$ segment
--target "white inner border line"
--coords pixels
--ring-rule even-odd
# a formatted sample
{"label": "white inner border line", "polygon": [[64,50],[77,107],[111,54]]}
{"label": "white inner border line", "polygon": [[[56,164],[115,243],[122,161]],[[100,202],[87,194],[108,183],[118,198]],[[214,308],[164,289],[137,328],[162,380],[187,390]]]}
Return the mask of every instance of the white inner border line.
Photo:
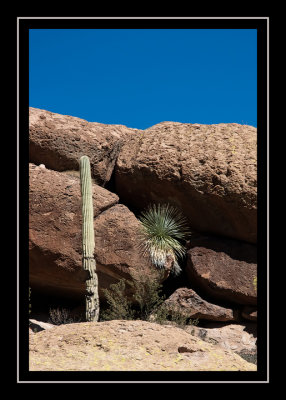
{"label": "white inner border line", "polygon": [[[45,19],[133,19],[131,20],[140,19],[157,19],[155,20],[162,19],[181,19],[179,20],[186,19],[228,19],[226,20],[235,19],[252,19],[250,20],[257,19],[265,19],[269,21],[269,17],[17,17],[17,20],[24,19],[38,19],[36,20]],[[217,29],[215,28],[210,28],[213,29]]]}

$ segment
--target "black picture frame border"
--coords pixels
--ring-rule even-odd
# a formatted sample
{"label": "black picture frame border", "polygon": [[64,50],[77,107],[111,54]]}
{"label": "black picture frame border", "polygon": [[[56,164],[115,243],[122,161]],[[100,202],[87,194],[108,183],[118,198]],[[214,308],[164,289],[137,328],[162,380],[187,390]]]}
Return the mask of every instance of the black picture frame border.
{"label": "black picture frame border", "polygon": [[[18,293],[17,312],[18,318],[17,351],[17,382],[78,383],[209,383],[217,382],[226,383],[246,383],[269,382],[269,346],[268,341],[269,309],[268,267],[267,214],[267,172],[268,152],[267,144],[269,117],[268,87],[269,31],[269,17],[145,17],[75,17],[23,17],[17,17],[17,52],[18,72],[17,76],[18,90],[17,96],[18,148],[19,152],[18,165],[18,173],[19,203],[21,207],[18,220],[18,239],[19,237],[17,280]],[[223,372],[199,371],[98,371],[90,372],[73,371],[69,372],[61,371],[28,371],[28,288],[29,284],[28,273],[28,237],[29,215],[28,190],[29,174],[28,169],[29,157],[29,29],[257,29],[257,68],[258,84],[257,98],[258,164],[258,240],[257,244],[258,254],[258,331],[257,343],[258,349],[258,371],[227,371]]]}

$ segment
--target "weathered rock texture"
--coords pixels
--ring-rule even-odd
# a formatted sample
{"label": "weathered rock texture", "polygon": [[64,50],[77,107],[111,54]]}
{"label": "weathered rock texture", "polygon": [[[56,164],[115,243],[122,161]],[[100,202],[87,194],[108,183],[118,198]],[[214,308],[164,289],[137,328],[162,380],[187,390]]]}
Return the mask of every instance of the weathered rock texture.
{"label": "weathered rock texture", "polygon": [[238,316],[238,312],[236,312],[232,309],[219,306],[208,302],[202,299],[194,290],[186,288],[179,288],[165,301],[165,305],[175,308],[180,313],[194,319],[204,320],[225,321],[232,321],[236,320]]}
{"label": "weathered rock texture", "polygon": [[[191,229],[219,236],[191,236],[185,271],[189,280],[168,299],[192,317],[201,320],[232,321],[236,319],[236,304],[245,306],[242,310],[242,317],[256,322],[256,230],[256,128],[235,124],[204,125],[163,122],[144,131],[133,129],[120,125],[107,125],[88,122],[78,118],[56,114],[48,111],[30,108],[30,214],[29,218],[30,284],[33,293],[75,300],[80,306],[85,290],[86,272],[82,269],[81,228],[81,202],[79,172],[79,160],[82,155],[89,155],[94,182],[93,191],[96,266],[98,275],[100,300],[104,300],[103,289],[123,278],[132,279],[131,272],[147,274],[154,270],[149,259],[143,258],[139,250],[137,237],[139,222],[135,216],[123,203],[138,212],[151,203],[170,203],[177,206],[189,219]],[[177,328],[135,321],[113,321],[91,325],[74,324],[57,327],[51,330],[34,334],[31,345],[31,369],[38,370],[145,370],[253,370],[253,366],[229,351],[236,346],[212,347],[210,343],[204,343]],[[102,188],[114,171],[116,194]],[[206,336],[214,341],[223,342],[223,335],[212,330]],[[168,259],[164,279],[168,276],[174,260]],[[240,330],[236,336],[242,338],[246,336]],[[194,290],[185,288],[190,285]]]}
{"label": "weathered rock texture", "polygon": [[93,122],[88,122],[82,119],[30,107],[29,122],[30,162],[37,164],[43,163],[48,168],[59,171],[70,170],[79,170],[79,165],[78,161],[82,155],[86,155],[90,158],[92,176],[98,184],[102,185],[109,181],[117,158],[121,147],[126,137],[132,133],[136,134],[136,130],[122,125],[110,125]]}
{"label": "weathered rock texture", "polygon": [[[86,274],[82,267],[81,216],[81,199],[79,178],[30,164],[30,194],[29,203],[30,207],[29,228],[30,250],[30,285],[33,289],[46,294],[62,297],[79,298],[84,294]],[[147,271],[151,266],[149,261],[141,256],[137,249],[136,234],[139,223],[135,216],[123,205],[118,205],[118,196],[101,187],[94,184],[93,189],[94,220],[95,236],[95,254],[99,283],[99,293],[102,298],[103,294],[101,290],[118,281],[121,277],[130,278],[129,271],[133,269]]]}
{"label": "weathered rock texture", "polygon": [[236,352],[238,354],[247,354],[255,356],[257,352],[256,339],[257,334],[256,329],[256,324],[251,323],[247,323],[243,325],[239,324],[235,324],[231,323],[224,326],[217,326],[211,327],[211,324],[209,322],[209,327],[205,328],[200,327],[196,326],[190,326],[185,328],[186,332],[187,332],[207,342],[221,346],[226,349]]}
{"label": "weathered rock texture", "polygon": [[122,321],[115,320],[106,322],[82,323],[57,326],[52,329],[30,335],[30,346],[29,367],[31,371],[167,371],[256,371],[256,365],[247,362],[233,352],[225,348],[208,343],[183,331],[182,329],[171,326],[161,326],[157,324],[141,321]]}
{"label": "weathered rock texture", "polygon": [[190,242],[190,248],[187,254],[187,261],[186,272],[190,283],[199,287],[202,291],[213,299],[247,305],[255,305],[257,302],[257,298],[254,280],[257,275],[257,250],[256,246],[234,240],[205,236],[193,238]]}
{"label": "weathered rock texture", "polygon": [[115,168],[116,190],[122,202],[136,209],[140,210],[153,202],[168,202],[178,206],[189,219],[192,228],[200,232],[217,234],[256,243],[257,231],[257,203],[256,188],[257,184],[256,169],[257,164],[256,157],[257,129],[251,126],[235,124],[225,124],[205,125],[168,122],[163,122],[144,131],[138,132],[130,136],[121,149]]}
{"label": "weathered rock texture", "polygon": [[[110,276],[110,265],[115,271],[114,278],[118,279],[122,271],[122,277],[127,277],[130,270],[135,273],[140,271],[143,275],[152,272],[157,272],[147,257],[143,257],[139,247],[139,238],[138,234],[140,224],[132,212],[125,206],[121,204],[117,205],[103,212],[96,218],[96,222],[94,226],[95,236],[95,258],[102,272],[109,271]],[[169,275],[172,265],[173,260],[168,259],[166,265],[166,273],[162,275],[165,279]]]}

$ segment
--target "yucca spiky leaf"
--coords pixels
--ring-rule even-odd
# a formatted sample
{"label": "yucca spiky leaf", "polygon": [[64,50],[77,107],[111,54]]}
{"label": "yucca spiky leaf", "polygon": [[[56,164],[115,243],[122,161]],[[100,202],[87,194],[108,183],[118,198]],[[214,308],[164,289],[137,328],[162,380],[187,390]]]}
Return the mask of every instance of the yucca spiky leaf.
{"label": "yucca spiky leaf", "polygon": [[186,219],[177,208],[168,204],[153,204],[148,207],[146,211],[143,212],[139,218],[141,222],[140,239],[141,237],[140,245],[141,249],[145,255],[149,255],[153,264],[159,268],[164,268],[166,261],[168,255],[172,255],[174,259],[173,273],[177,274],[180,272],[180,268],[177,259],[184,256],[185,252],[185,248],[180,241],[186,238],[190,233],[188,228]]}

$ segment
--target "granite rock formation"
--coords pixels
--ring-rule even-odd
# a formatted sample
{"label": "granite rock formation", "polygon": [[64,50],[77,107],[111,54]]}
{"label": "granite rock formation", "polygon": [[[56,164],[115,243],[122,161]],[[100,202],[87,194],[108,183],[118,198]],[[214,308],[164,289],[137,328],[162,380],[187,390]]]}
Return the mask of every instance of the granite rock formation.
{"label": "granite rock formation", "polygon": [[124,143],[117,160],[115,170],[116,191],[123,203],[130,207],[140,210],[146,207],[149,203],[168,202],[178,207],[189,220],[192,229],[204,233],[216,234],[249,242],[256,243],[257,231],[257,198],[256,153],[257,133],[256,128],[247,125],[231,124],[219,124],[209,125],[168,122],[162,122],[144,131],[136,132],[128,137]]}

